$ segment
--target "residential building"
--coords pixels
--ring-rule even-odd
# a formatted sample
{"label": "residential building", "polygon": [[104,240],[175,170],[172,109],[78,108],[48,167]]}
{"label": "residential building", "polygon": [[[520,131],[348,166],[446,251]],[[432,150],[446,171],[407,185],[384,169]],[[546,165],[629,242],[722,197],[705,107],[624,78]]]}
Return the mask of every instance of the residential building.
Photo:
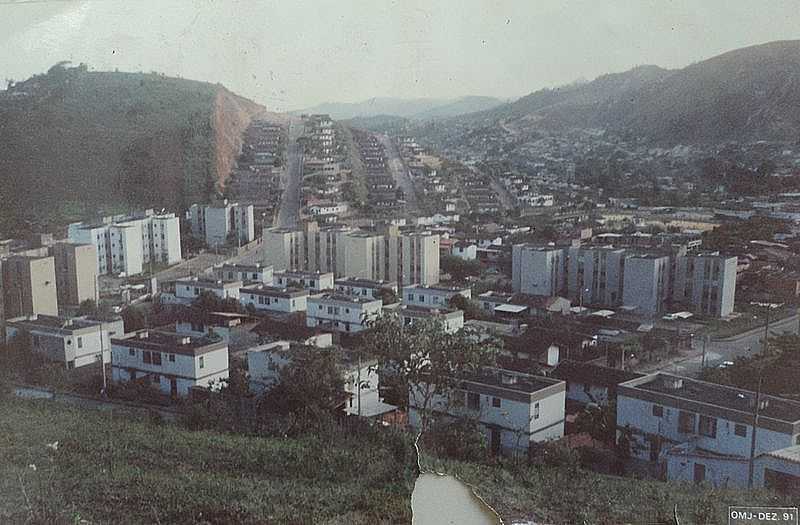
{"label": "residential building", "polygon": [[3,260],[0,267],[2,274],[2,286],[5,317],[11,318],[41,314],[54,316],[58,316],[58,305],[54,257],[48,256],[32,256],[12,255]]}
{"label": "residential building", "polygon": [[93,244],[78,244],[61,242],[54,244],[51,248],[53,254],[58,304],[61,308],[78,306],[82,302],[90,299],[95,301],[99,300],[97,282],[97,253]]}
{"label": "residential building", "polygon": [[[411,386],[409,396],[409,425],[420,429],[422,420],[420,412],[426,408],[445,417],[477,420],[486,435],[491,453],[523,453],[527,451],[531,443],[557,439],[564,435],[566,385],[563,381],[498,369],[488,369],[471,378],[457,381],[453,387],[441,392],[427,390],[432,386],[422,383]],[[430,400],[427,407],[425,401],[429,396]]]}
{"label": "residential building", "polygon": [[[709,482],[716,486],[746,486],[746,465],[749,457],[770,453],[800,444],[800,402],[767,395],[757,396],[755,392],[663,373],[656,373],[621,383],[617,390],[617,431],[629,439],[631,457],[660,464],[670,479],[685,479]],[[757,399],[759,417],[754,425]]]}
{"label": "residential building", "polygon": [[334,274],[330,272],[296,271],[283,271],[274,273],[274,282],[275,286],[285,288],[289,287],[304,288],[318,292],[326,290],[333,290],[334,286]]}
{"label": "residential building", "polygon": [[611,247],[572,247],[568,249],[567,274],[567,285],[568,295],[572,302],[582,306],[589,304],[594,305],[612,307],[621,306],[623,298],[625,250]]}
{"label": "residential building", "polygon": [[391,281],[351,278],[337,279],[335,283],[335,291],[340,294],[358,296],[376,298],[380,298],[381,290],[390,290],[397,295],[398,287],[396,281]]}
{"label": "residential building", "polygon": [[18,317],[7,321],[5,337],[6,342],[11,342],[21,331],[29,337],[32,350],[42,354],[50,360],[62,363],[69,369],[100,362],[106,363],[110,362],[111,338],[124,335],[124,326],[121,318],[106,320],[97,320],[84,317],[73,318],[45,315],[34,315],[27,317]]}
{"label": "residential building", "polygon": [[128,215],[109,216],[94,224],[80,223],[70,223],[68,230],[69,242],[94,245],[97,253],[97,271],[99,275],[114,274],[136,275],[142,273],[144,266],[153,263],[172,265],[181,261],[181,243],[179,218],[170,213],[155,214],[152,209]]}
{"label": "residential building", "polygon": [[256,283],[270,285],[273,283],[273,267],[263,265],[259,263],[252,265],[226,263],[219,266],[214,267],[214,271],[215,277],[219,280],[230,282],[239,281],[247,283]]}
{"label": "residential building", "polygon": [[307,304],[306,323],[308,327],[326,328],[347,333],[358,333],[368,328],[369,322],[380,316],[382,307],[382,300],[358,296],[331,294],[324,294],[309,297]]}
{"label": "residential building", "polygon": [[174,286],[174,294],[161,293],[166,302],[175,302],[185,304],[190,304],[203,293],[210,293],[223,300],[228,299],[232,299],[239,300],[239,290],[244,284],[240,281],[226,282],[219,280],[210,280],[193,277],[175,281]]}
{"label": "residential building", "polygon": [[669,281],[670,257],[665,255],[647,254],[629,255],[625,260],[624,269],[623,296],[623,304],[627,307],[633,307],[636,314],[652,317],[662,312],[666,307],[669,296]]}
{"label": "residential building", "polygon": [[414,284],[416,285],[404,286],[402,290],[402,303],[405,305],[429,308],[447,308],[452,297],[459,295],[467,299],[471,299],[471,289],[466,287],[425,286]]}
{"label": "residential building", "polygon": [[530,295],[549,296],[558,296],[564,288],[565,275],[564,271],[565,261],[565,249],[549,246],[539,246],[527,244],[519,244],[512,247],[512,284],[514,291]]}
{"label": "residential building", "polygon": [[204,205],[192,204],[189,211],[192,233],[195,237],[204,240],[209,247],[215,247],[227,244],[236,245],[246,244],[255,240],[254,221],[254,209],[252,205],[245,205],[237,203],[232,203],[225,199],[220,203]]}
{"label": "residential building", "polygon": [[548,376],[564,381],[566,385],[566,399],[581,405],[595,404],[599,406],[606,406],[610,403],[616,402],[617,388],[619,384],[635,379],[643,377],[643,374],[636,373],[580,361],[564,360],[559,363]]}
{"label": "residential building", "polygon": [[309,295],[309,291],[304,289],[286,288],[262,285],[255,285],[246,287],[240,289],[240,301],[242,305],[246,307],[251,305],[258,311],[269,311],[287,313],[293,313],[306,311]]}
{"label": "residential building", "polygon": [[672,299],[674,304],[682,306],[695,313],[717,317],[724,317],[733,313],[735,297],[737,258],[724,256],[714,253],[703,253],[695,255],[689,255],[676,257],[672,293]]}
{"label": "residential building", "polygon": [[460,258],[464,260],[473,260],[477,259],[477,245],[473,243],[463,242],[456,242],[452,247],[452,255]]}
{"label": "residential building", "polygon": [[404,325],[412,325],[416,322],[421,320],[441,323],[445,332],[452,334],[464,327],[464,318],[463,311],[458,309],[421,307],[417,306],[402,305],[394,310],[400,317]]}
{"label": "residential building", "polygon": [[124,336],[111,339],[112,349],[112,378],[114,382],[125,382],[137,380],[143,380],[155,385],[162,393],[177,397],[187,397],[192,387],[211,387],[219,382],[228,378],[229,365],[228,360],[228,345],[216,336],[194,337],[190,335],[165,331],[141,330]]}

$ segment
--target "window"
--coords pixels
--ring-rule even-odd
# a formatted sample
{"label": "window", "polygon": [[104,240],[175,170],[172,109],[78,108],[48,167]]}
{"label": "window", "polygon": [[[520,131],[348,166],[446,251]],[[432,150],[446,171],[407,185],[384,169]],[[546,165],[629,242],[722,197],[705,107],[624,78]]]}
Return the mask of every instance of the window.
{"label": "window", "polygon": [[131,356],[135,356],[136,354],[136,350],[132,348],[130,348],[129,351],[129,355]]}
{"label": "window", "polygon": [[151,352],[147,351],[143,351],[143,362],[147,364],[152,364],[152,359]]}
{"label": "window", "polygon": [[713,438],[716,438],[716,433],[717,421],[715,417],[701,415],[699,419],[699,433],[702,435]]}
{"label": "window", "polygon": [[653,404],[652,409],[652,415],[656,417],[663,417],[663,406]]}
{"label": "window", "polygon": [[158,365],[159,367],[162,363],[161,354],[160,352],[153,352],[152,355],[152,361],[154,365]]}
{"label": "window", "polygon": [[540,404],[538,401],[534,406],[534,415],[533,413],[534,420],[539,419],[540,413]]}
{"label": "window", "polygon": [[746,437],[747,435],[747,428],[745,425],[741,424],[735,424],[734,430],[734,434],[737,436],[742,437]]}
{"label": "window", "polygon": [[40,343],[40,339],[38,335],[33,335],[32,340],[34,348],[35,347],[39,347]]}
{"label": "window", "polygon": [[480,395],[472,392],[467,392],[467,405],[469,409],[476,410],[480,410]]}
{"label": "window", "polygon": [[204,356],[200,356],[198,360],[200,370],[204,368]]}
{"label": "window", "polygon": [[77,348],[81,349],[82,347],[83,349],[82,338],[83,337],[78,337],[77,340]]}
{"label": "window", "polygon": [[496,408],[500,408],[501,406],[501,399],[496,397],[493,397],[492,400],[492,406]]}
{"label": "window", "polygon": [[695,429],[695,421],[696,415],[693,413],[682,411],[680,411],[679,416],[678,424],[678,428],[679,432],[686,434],[694,433]]}
{"label": "window", "polygon": [[168,354],[168,358],[169,362],[175,362],[175,354]]}

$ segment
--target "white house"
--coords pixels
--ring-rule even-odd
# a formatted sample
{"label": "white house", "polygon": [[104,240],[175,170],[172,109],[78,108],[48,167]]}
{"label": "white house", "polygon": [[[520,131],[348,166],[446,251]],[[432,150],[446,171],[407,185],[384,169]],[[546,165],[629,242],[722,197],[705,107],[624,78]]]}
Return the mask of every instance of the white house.
{"label": "white house", "polygon": [[669,479],[686,479],[709,482],[716,486],[744,486],[746,482],[738,465],[750,456],[754,429],[756,433],[754,455],[758,456],[800,444],[800,402],[764,395],[759,397],[759,417],[756,425],[753,424],[756,405],[756,393],[740,389],[662,373],[656,373],[619,384],[617,392],[617,431],[629,438],[632,457],[662,465]]}
{"label": "white house", "polygon": [[381,299],[374,299],[370,297],[354,296],[331,294],[325,294],[309,297],[306,318],[307,327],[316,327],[327,328],[346,333],[356,333],[367,329],[368,322],[377,318],[381,313],[383,303]]}
{"label": "white house", "polygon": [[119,318],[106,321],[95,320],[84,317],[68,318],[40,314],[32,316],[10,319],[6,321],[5,341],[10,343],[19,333],[27,333],[33,350],[42,354],[51,360],[64,363],[67,369],[71,369],[99,362],[108,363],[111,357],[111,338],[124,335],[123,319]]}
{"label": "white house", "polygon": [[300,271],[282,271],[274,273],[274,285],[280,287],[296,287],[305,288],[317,292],[334,289],[334,274],[330,272]]}
{"label": "white house", "polygon": [[228,282],[242,281],[247,283],[252,282],[269,285],[273,284],[273,267],[268,265],[263,265],[259,263],[252,265],[248,265],[227,263],[213,267],[216,279]]}
{"label": "white house", "polygon": [[269,311],[287,313],[292,313],[301,312],[306,310],[309,291],[292,288],[285,288],[262,285],[254,285],[246,287],[240,289],[240,302],[244,306],[252,305],[257,311]]}
{"label": "white house", "polygon": [[452,252],[451,254],[464,260],[473,260],[477,259],[477,245],[473,243],[462,242],[458,242],[453,245]]}
{"label": "white house", "polygon": [[349,208],[347,202],[336,202],[325,201],[321,202],[318,202],[308,206],[307,210],[310,215],[340,215],[346,213]]}
{"label": "white house", "polygon": [[404,305],[424,307],[425,308],[447,308],[450,299],[456,295],[460,295],[467,299],[471,299],[471,290],[468,286],[463,288],[457,287],[412,285],[403,287],[402,296],[402,302]]}
{"label": "white house", "polygon": [[381,289],[388,289],[396,294],[398,291],[398,286],[396,281],[391,281],[364,279],[349,277],[351,278],[337,279],[335,282],[335,290],[337,294],[379,298]]}
{"label": "white house", "polygon": [[191,387],[210,387],[214,383],[228,378],[228,344],[216,337],[197,337],[172,332],[140,330],[112,340],[112,377],[114,382],[125,382],[142,379],[156,385],[162,393],[177,397],[186,397]]}
{"label": "white house", "polygon": [[404,325],[411,326],[416,322],[422,320],[432,320],[441,323],[444,330],[448,333],[454,333],[464,327],[464,318],[463,311],[458,309],[436,308],[428,308],[417,306],[402,305],[395,310],[400,317]]}
{"label": "white house", "polygon": [[234,299],[239,300],[239,290],[242,286],[242,281],[225,282],[218,280],[210,280],[193,277],[194,278],[181,279],[174,282],[174,293],[162,293],[162,298],[164,302],[174,302],[182,304],[190,304],[203,293],[210,293],[216,296],[220,299]]}
{"label": "white house", "polygon": [[[527,451],[531,442],[539,442],[561,438],[564,434],[565,412],[565,383],[558,380],[499,369],[488,369],[468,380],[459,381],[444,394],[431,394],[428,409],[434,414],[448,418],[468,418],[477,420],[488,438],[490,450],[494,453],[514,453]],[[430,386],[422,383],[411,387],[409,395],[409,425],[420,429],[422,421],[421,411],[425,409],[426,389]]]}

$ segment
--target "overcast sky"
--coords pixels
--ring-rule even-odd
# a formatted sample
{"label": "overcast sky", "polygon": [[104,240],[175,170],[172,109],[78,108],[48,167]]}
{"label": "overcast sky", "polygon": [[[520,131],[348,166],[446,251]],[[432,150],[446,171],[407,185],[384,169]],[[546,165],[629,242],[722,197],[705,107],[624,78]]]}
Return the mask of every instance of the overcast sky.
{"label": "overcast sky", "polygon": [[797,0],[758,2],[750,0],[624,1],[506,0],[290,0],[280,1],[77,0],[73,1],[0,0],[0,76],[19,80],[45,70],[60,59],[86,63],[93,69],[157,72],[220,83],[275,110],[297,109],[328,101],[352,102],[379,96],[412,98],[474,95],[517,97],[536,90],[650,63],[673,69],[739,47],[777,40],[800,38],[800,5]]}

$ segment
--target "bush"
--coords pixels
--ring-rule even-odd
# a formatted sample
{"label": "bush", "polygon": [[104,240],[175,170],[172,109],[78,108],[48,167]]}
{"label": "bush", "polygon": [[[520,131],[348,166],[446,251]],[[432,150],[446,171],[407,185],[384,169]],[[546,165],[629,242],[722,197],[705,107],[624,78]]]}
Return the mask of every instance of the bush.
{"label": "bush", "polygon": [[579,453],[560,442],[554,441],[549,441],[538,443],[531,442],[528,454],[528,458],[529,464],[538,466],[555,467],[566,470],[571,473],[577,473],[579,469],[581,460]]}
{"label": "bush", "polygon": [[457,419],[450,421],[440,420],[433,424],[427,436],[424,436],[426,442],[440,455],[454,459],[465,461],[483,461],[487,458],[488,447],[485,437],[476,421],[463,419]]}

